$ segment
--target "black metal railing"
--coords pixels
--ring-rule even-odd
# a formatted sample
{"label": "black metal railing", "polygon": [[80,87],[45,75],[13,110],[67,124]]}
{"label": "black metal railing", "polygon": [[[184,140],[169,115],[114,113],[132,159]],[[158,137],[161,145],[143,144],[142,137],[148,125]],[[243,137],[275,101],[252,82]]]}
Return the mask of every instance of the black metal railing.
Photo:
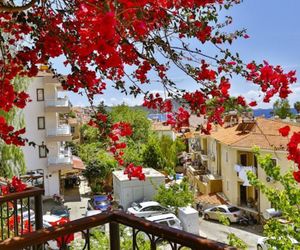
{"label": "black metal railing", "polygon": [[43,228],[42,209],[42,194],[45,193],[43,189],[33,187],[18,193],[11,193],[4,196],[0,196],[0,240],[3,241],[6,239],[17,236],[26,234],[39,229]]}
{"label": "black metal railing", "polygon": [[[210,240],[176,229],[171,228],[160,224],[151,222],[125,213],[121,211],[113,211],[83,218],[58,226],[41,229],[36,231],[11,238],[0,242],[0,250],[21,249],[47,249],[51,249],[51,244],[54,244],[56,248],[61,250],[70,249],[78,250],[82,249],[87,250],[99,249],[124,250],[130,249],[137,250],[154,250],[159,249],[184,250],[188,249],[197,250],[208,250],[235,249],[224,244]],[[108,225],[106,229],[100,225]],[[125,239],[129,239],[125,243]]]}

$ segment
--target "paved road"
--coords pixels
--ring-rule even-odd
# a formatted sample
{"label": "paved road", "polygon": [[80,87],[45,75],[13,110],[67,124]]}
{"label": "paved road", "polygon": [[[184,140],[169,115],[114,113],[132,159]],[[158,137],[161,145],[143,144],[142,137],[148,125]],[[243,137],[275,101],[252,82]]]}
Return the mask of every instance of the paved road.
{"label": "paved road", "polygon": [[[85,195],[90,191],[90,188],[88,186],[86,181],[81,181],[81,184],[78,191],[75,189],[75,195],[69,194],[71,197],[68,202],[65,202],[65,204],[69,209],[70,207],[70,218],[71,220],[75,220],[83,217],[87,210],[87,203],[89,198]],[[73,197],[73,201],[72,199]]]}
{"label": "paved road", "polygon": [[249,247],[248,249],[250,250],[254,250],[256,249],[256,245],[257,239],[261,236],[256,233],[249,232],[241,229],[245,229],[250,231],[250,226],[248,226],[249,228],[243,228],[245,227],[237,228],[240,226],[225,226],[217,222],[203,220],[201,217],[200,222],[200,236],[206,237],[206,238],[214,240],[221,242],[228,243],[227,238],[228,233],[233,233],[244,241],[246,242]]}

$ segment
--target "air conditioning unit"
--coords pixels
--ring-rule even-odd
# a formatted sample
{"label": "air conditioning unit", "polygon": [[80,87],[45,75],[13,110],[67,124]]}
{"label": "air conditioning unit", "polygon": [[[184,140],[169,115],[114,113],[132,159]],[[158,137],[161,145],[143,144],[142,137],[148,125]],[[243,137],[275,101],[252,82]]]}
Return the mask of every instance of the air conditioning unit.
{"label": "air conditioning unit", "polygon": [[272,178],[273,177],[268,176],[267,175],[266,180],[267,182],[272,183],[276,181]]}

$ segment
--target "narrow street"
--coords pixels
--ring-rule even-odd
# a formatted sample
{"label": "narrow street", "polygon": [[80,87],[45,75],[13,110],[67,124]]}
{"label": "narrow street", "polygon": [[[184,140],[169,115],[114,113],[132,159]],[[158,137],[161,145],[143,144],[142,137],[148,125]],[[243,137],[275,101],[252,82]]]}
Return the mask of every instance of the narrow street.
{"label": "narrow street", "polygon": [[200,236],[210,239],[226,243],[228,243],[227,236],[229,233],[233,233],[247,244],[249,250],[255,250],[256,248],[257,239],[262,236],[256,233],[250,232],[251,226],[244,227],[235,225],[227,226],[221,224],[221,223],[214,221],[207,221],[201,218],[200,219]]}
{"label": "narrow street", "polygon": [[[87,203],[89,199],[88,194],[90,192],[90,188],[87,183],[83,178],[77,192],[76,191],[74,187],[72,190],[68,190],[66,195],[68,196],[68,201],[63,204],[69,208],[70,208],[70,218],[71,220],[75,220],[83,217],[85,214],[87,210]],[[73,192],[77,195],[72,195],[73,190],[76,192]]]}

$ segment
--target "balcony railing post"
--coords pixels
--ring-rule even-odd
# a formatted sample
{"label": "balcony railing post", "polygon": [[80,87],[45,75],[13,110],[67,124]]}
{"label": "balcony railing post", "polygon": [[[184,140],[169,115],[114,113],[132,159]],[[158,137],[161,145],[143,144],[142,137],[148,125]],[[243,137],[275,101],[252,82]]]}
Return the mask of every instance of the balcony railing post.
{"label": "balcony railing post", "polygon": [[110,249],[113,250],[120,250],[120,237],[119,228],[119,224],[115,222],[110,222],[109,224],[110,240]]}
{"label": "balcony railing post", "polygon": [[34,197],[35,211],[35,220],[36,230],[44,228],[43,227],[43,218],[42,201],[42,195],[40,194]]}

